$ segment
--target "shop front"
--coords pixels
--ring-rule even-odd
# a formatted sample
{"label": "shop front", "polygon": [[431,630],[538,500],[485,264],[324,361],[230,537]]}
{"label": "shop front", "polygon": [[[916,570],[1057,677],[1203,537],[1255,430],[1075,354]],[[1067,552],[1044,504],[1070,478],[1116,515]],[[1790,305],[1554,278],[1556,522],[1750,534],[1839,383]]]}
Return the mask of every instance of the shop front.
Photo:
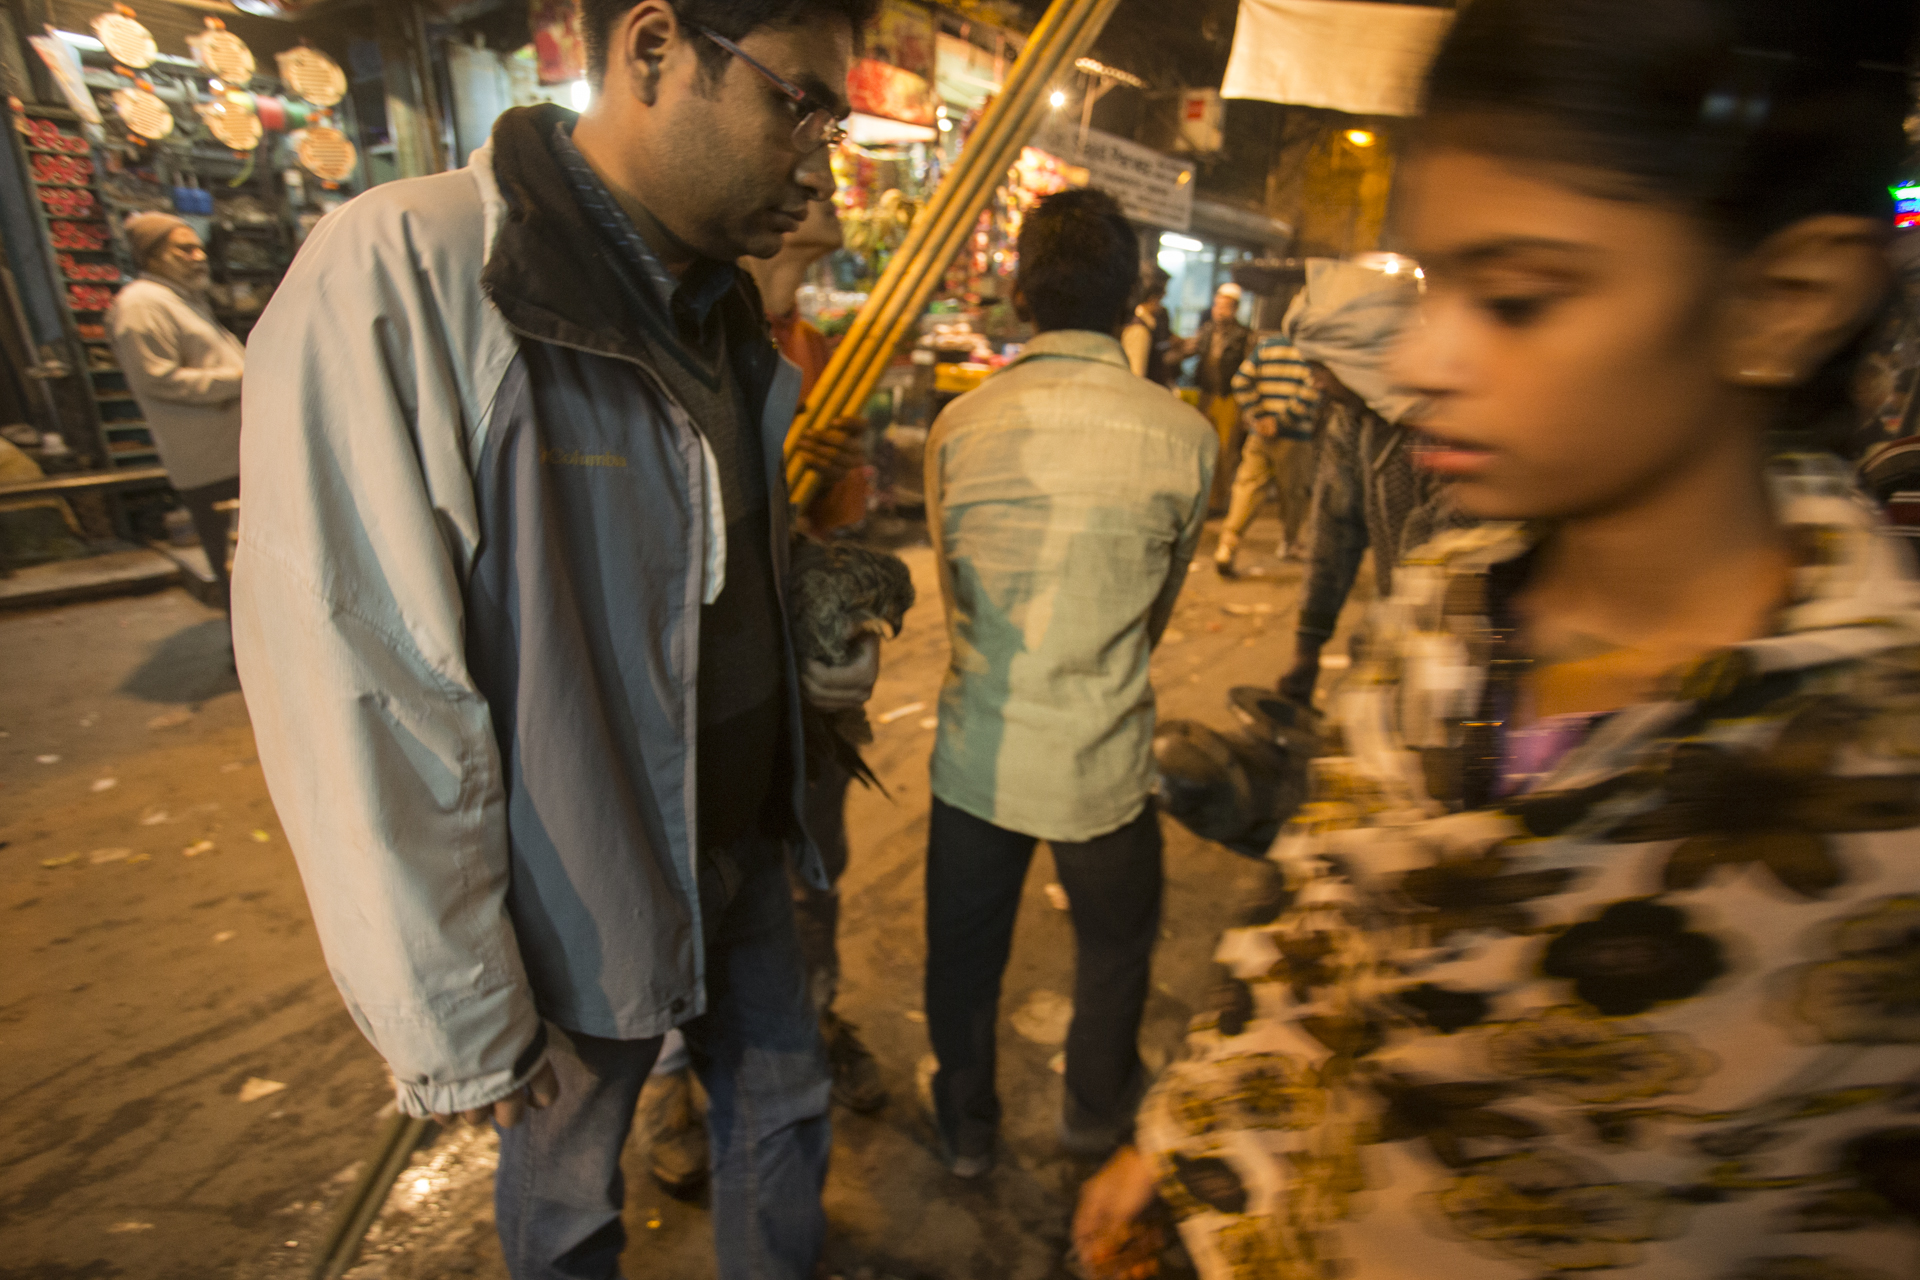
{"label": "shop front", "polygon": [[[243,340],[314,222],[366,184],[350,71],[288,22],[154,0],[147,8],[57,0],[52,21],[5,50],[11,127],[0,163],[11,291],[3,328],[15,400],[0,433],[8,441],[6,498],[45,504],[54,484],[82,548],[106,541],[161,541],[172,501],[152,434],[108,340],[106,311],[137,271],[122,223],[136,212],[169,212],[193,226],[206,247],[212,277],[208,298],[219,322]],[[0,571],[37,558],[0,547]]]}
{"label": "shop front", "polygon": [[[1194,200],[1193,218],[1186,229],[1158,235],[1155,260],[1171,276],[1166,301],[1176,333],[1189,334],[1205,319],[1218,287],[1235,278],[1235,271],[1256,260],[1284,254],[1292,238],[1292,228],[1284,221],[1203,198]],[[1278,317],[1266,315],[1262,297],[1250,289],[1242,299],[1239,320],[1258,329],[1277,326]]]}

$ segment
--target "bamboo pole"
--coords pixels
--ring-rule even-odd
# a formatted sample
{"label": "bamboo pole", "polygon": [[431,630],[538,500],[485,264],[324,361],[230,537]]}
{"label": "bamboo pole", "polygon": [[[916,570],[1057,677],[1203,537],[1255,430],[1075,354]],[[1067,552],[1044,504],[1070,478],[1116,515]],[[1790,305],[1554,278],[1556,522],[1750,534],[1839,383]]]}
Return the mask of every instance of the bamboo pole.
{"label": "bamboo pole", "polygon": [[1091,47],[1119,0],[1053,0],[1027,42],[1006,83],[972,133],[957,162],[915,221],[823,372],[788,441],[786,461],[789,492],[794,506],[801,509],[816,494],[821,478],[795,446],[805,436],[820,432],[865,404],[903,337],[928,303],[950,263],[963,246],[997,186],[1037,126],[1056,78]]}
{"label": "bamboo pole", "polygon": [[374,1148],[373,1154],[341,1207],[316,1256],[311,1280],[337,1280],[353,1267],[366,1236],[383,1207],[394,1184],[406,1167],[413,1153],[427,1140],[433,1122],[400,1114],[392,1118]]}

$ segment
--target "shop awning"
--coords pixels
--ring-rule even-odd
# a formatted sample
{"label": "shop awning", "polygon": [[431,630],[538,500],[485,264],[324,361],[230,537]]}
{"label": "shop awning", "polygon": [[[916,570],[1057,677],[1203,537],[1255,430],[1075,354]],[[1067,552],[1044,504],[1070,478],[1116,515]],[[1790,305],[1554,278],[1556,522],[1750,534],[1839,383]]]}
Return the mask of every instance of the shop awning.
{"label": "shop awning", "polygon": [[1190,231],[1215,240],[1267,249],[1283,249],[1290,244],[1295,229],[1286,221],[1258,212],[1203,197],[1192,200]]}
{"label": "shop awning", "polygon": [[1406,116],[1418,113],[1421,78],[1454,17],[1451,9],[1345,0],[1242,0],[1232,49],[1221,96],[1335,109],[1352,113]]}

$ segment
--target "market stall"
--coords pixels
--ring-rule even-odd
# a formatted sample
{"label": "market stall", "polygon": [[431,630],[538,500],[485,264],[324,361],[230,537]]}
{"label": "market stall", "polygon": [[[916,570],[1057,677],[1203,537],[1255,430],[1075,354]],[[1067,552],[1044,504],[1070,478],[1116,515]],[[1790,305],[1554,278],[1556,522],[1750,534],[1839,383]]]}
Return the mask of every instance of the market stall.
{"label": "market stall", "polygon": [[274,290],[304,235],[322,214],[359,189],[360,167],[346,74],[332,58],[273,23],[271,50],[256,50],[220,18],[163,4],[151,28],[131,7],[65,4],[60,18],[86,29],[51,25],[27,38],[24,53],[43,73],[38,92],[11,97],[8,150],[30,209],[29,245],[9,237],[14,278],[40,271],[53,275],[57,342],[47,348],[64,374],[59,430],[22,451],[49,477],[107,471],[146,480],[112,487],[133,497],[133,520],[117,520],[122,535],[160,536],[168,499],[151,433],[108,340],[106,312],[136,269],[121,225],[130,214],[161,210],[187,220],[206,243],[212,280],[208,297],[220,321],[243,339]]}

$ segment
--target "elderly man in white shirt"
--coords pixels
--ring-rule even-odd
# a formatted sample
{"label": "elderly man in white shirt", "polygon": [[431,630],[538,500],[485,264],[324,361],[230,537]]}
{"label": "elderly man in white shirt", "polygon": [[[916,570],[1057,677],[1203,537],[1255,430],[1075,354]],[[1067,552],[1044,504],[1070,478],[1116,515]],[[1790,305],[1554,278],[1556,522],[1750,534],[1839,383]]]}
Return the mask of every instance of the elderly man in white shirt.
{"label": "elderly man in white shirt", "polygon": [[240,340],[217,322],[207,301],[209,274],[205,251],[197,232],[184,220],[161,212],[130,216],[123,227],[141,275],[120,291],[105,319],[116,357],[143,413],[172,484],[191,516],[213,573],[222,605],[227,597],[227,521],[215,505],[239,497],[240,399],[245,350]]}
{"label": "elderly man in white shirt", "polygon": [[926,494],[953,654],[940,697],[928,852],[926,1013],[939,1069],[932,1082],[934,1121],[950,1171],[971,1178],[991,1169],[1000,1109],[994,1086],[995,1016],[1023,881],[1037,841],[1047,840],[1070,904],[1077,945],[1074,1015],[1067,1038],[1062,1145],[1074,1153],[1101,1155],[1126,1136],[1145,1080],[1137,1043],[1162,895],[1161,837],[1153,802],[1151,651],[1167,624],[1200,534],[1218,450],[1217,436],[1200,413],[1131,372],[1119,341],[1138,276],[1138,241],[1112,198],[1092,189],[1049,196],[1022,223],[1015,302],[1039,330],[1018,361],[951,405],[936,422],[927,446]]}

